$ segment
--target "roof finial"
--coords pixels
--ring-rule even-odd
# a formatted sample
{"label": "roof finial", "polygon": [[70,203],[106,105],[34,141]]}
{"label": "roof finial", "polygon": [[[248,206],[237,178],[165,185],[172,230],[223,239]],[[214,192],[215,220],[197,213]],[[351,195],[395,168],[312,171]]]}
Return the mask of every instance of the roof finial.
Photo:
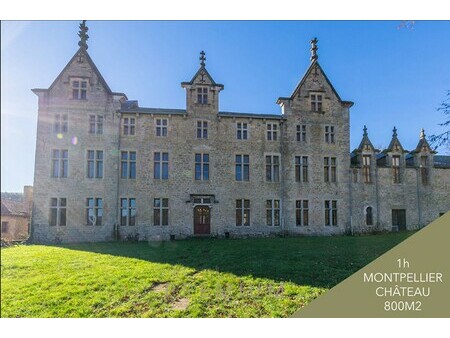
{"label": "roof finial", "polygon": [[425,136],[424,128],[422,128],[420,134],[420,139],[425,139],[426,135]]}
{"label": "roof finial", "polygon": [[317,43],[318,43],[318,39],[316,37],[310,41],[311,45],[311,57],[310,59],[312,63],[318,59],[317,50],[318,50]]}
{"label": "roof finial", "polygon": [[363,136],[368,136],[367,129],[366,125],[364,125],[363,132]]}
{"label": "roof finial", "polygon": [[80,38],[80,42],[79,40],[78,45],[82,48],[86,50],[88,49],[87,41],[89,38],[88,33],[87,35],[88,28],[86,25],[86,20],[83,20],[81,24],[80,22],[78,35]]}
{"label": "roof finial", "polygon": [[205,58],[205,53],[203,50],[200,52],[200,56],[199,60],[201,61],[200,64],[203,68],[205,66],[206,56]]}
{"label": "roof finial", "polygon": [[395,126],[394,125],[393,132],[393,137],[397,137],[397,130]]}

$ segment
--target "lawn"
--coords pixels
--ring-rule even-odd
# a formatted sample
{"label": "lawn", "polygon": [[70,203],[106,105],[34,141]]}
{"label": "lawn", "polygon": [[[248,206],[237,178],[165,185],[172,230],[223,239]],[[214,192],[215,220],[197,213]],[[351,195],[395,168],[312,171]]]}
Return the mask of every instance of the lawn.
{"label": "lawn", "polygon": [[390,234],[356,237],[343,236],[329,237],[295,237],[228,240],[201,239],[167,242],[120,242],[47,246],[39,245],[22,245],[1,249],[1,317],[287,317],[303,306],[412,234],[410,233],[395,233]]}

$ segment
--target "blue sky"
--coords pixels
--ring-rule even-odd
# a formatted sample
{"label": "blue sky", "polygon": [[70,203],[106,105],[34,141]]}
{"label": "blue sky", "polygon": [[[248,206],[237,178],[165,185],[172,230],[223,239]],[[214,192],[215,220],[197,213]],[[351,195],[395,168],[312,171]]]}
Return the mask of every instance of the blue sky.
{"label": "blue sky", "polygon": [[[356,102],[351,111],[351,149],[360,143],[363,125],[367,125],[372,143],[377,147],[386,147],[390,140],[393,126],[397,126],[399,139],[408,151],[416,146],[421,127],[425,128],[427,135],[444,130],[437,124],[443,120],[443,115],[436,110],[450,88],[450,21],[417,21],[412,29],[396,29],[401,21],[88,21],[89,32],[88,51],[112,90],[125,92],[130,99],[137,99],[142,107],[185,108],[185,94],[179,83],[190,80],[198,68],[199,51],[206,50],[206,67],[216,82],[226,85],[221,94],[220,110],[261,113],[279,113],[279,107],[274,103],[279,96],[289,96],[309,65],[310,47],[309,41],[316,36],[319,40],[319,62],[343,100]],[[2,21],[1,32],[1,191],[21,191],[23,186],[33,184],[37,107],[37,97],[31,92],[31,88],[48,88],[78,48],[78,21]]]}

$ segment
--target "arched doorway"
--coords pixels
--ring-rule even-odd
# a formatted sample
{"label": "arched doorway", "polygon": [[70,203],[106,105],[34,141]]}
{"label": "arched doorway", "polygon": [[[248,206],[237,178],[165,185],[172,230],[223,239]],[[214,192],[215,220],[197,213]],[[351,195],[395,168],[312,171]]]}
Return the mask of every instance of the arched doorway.
{"label": "arched doorway", "polygon": [[209,235],[211,232],[211,216],[210,207],[206,205],[198,205],[194,207],[194,235]]}

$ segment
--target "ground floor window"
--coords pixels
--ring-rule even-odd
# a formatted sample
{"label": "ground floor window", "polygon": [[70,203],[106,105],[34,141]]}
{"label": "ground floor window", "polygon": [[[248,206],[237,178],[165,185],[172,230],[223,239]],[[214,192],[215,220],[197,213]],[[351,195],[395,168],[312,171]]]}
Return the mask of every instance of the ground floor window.
{"label": "ground floor window", "polygon": [[332,226],[337,226],[337,201],[335,200],[326,200],[325,203],[325,225],[327,226],[334,225]]}
{"label": "ground floor window", "polygon": [[373,208],[369,206],[369,207],[366,208],[366,225],[373,225]]}
{"label": "ground floor window", "polygon": [[9,229],[9,223],[5,221],[3,222],[1,222],[1,233],[7,233]]}
{"label": "ground floor window", "polygon": [[250,224],[250,200],[244,199],[239,199],[237,200],[236,201],[236,226],[249,226]]}
{"label": "ground floor window", "polygon": [[266,200],[266,221],[268,226],[280,226],[280,201],[278,200]]}
{"label": "ground floor window", "polygon": [[134,226],[136,223],[136,199],[134,198],[121,198],[120,201],[121,208],[120,225],[123,226]]}
{"label": "ground floor window", "polygon": [[103,211],[103,202],[102,198],[87,198],[86,201],[86,224],[89,225],[102,225]]}
{"label": "ground floor window", "polygon": [[50,220],[49,224],[52,226],[65,226],[66,224],[66,212],[67,202],[66,198],[51,198],[50,205]]}
{"label": "ground floor window", "polygon": [[166,198],[155,198],[154,201],[154,225],[157,226],[164,225],[168,225],[169,223],[169,212],[168,199]]}
{"label": "ground floor window", "polygon": [[308,208],[309,208],[308,204],[309,204],[308,200],[297,200],[296,203],[296,225],[299,226],[305,226],[309,225],[309,219]]}

